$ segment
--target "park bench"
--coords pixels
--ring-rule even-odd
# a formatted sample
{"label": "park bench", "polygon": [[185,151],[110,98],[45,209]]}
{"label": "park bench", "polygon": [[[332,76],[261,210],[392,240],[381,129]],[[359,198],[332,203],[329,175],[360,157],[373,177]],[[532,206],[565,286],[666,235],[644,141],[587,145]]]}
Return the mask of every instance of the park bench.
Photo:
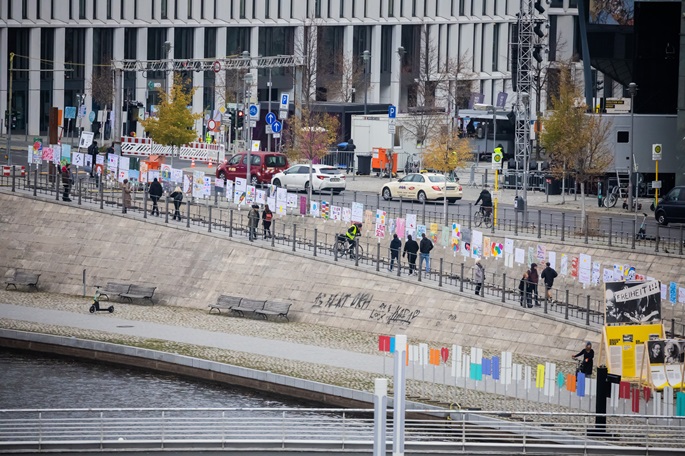
{"label": "park bench", "polygon": [[220,314],[222,309],[225,310],[232,310],[240,305],[242,298],[238,297],[231,296],[225,295],[220,295],[217,300],[217,302],[213,304],[209,304],[209,313],[216,309]]}
{"label": "park bench", "polygon": [[286,319],[288,322],[289,320],[287,315],[292,303],[281,302],[275,301],[267,301],[264,306],[263,309],[255,311],[255,314],[262,316],[267,321],[269,315],[274,315]]}
{"label": "park bench", "polygon": [[18,285],[25,285],[38,291],[38,281],[41,274],[37,274],[19,271],[15,271],[12,277],[6,279],[6,291],[9,286],[13,286],[16,291]]}
{"label": "park bench", "polygon": [[154,305],[153,297],[156,287],[150,287],[131,284],[129,290],[125,293],[120,294],[119,296],[131,302],[135,299],[147,299]]}
{"label": "park bench", "polygon": [[237,313],[241,316],[245,316],[245,313],[254,313],[263,309],[265,305],[265,300],[255,300],[251,299],[243,298],[240,302],[239,306],[231,308],[231,311]]}
{"label": "park bench", "polygon": [[[132,285],[128,284],[109,282],[104,288],[100,290],[100,296],[103,296],[110,300],[110,295],[115,296],[119,296],[128,292],[131,286]],[[97,285],[96,288],[101,289]]]}

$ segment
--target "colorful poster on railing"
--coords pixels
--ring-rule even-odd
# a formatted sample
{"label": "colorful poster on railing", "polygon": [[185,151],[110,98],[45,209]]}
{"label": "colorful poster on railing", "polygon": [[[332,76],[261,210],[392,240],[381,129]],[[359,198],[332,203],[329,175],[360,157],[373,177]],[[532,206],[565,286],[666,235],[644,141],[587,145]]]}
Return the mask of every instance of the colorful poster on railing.
{"label": "colorful poster on railing", "polygon": [[336,222],[341,220],[342,208],[339,206],[331,206],[331,219]]}
{"label": "colorful poster on railing", "polygon": [[396,221],[396,233],[400,239],[405,239],[406,227],[406,222],[404,218],[397,218]]}
{"label": "colorful poster on railing", "polygon": [[665,387],[670,386],[674,388],[679,388],[683,387],[683,364],[685,349],[685,341],[679,340],[668,339],[664,340],[649,340],[647,343],[647,348],[650,380],[651,386],[659,390]]}
{"label": "colorful poster on railing", "polygon": [[600,277],[601,264],[598,262],[593,262],[592,265],[592,270],[591,283],[594,287],[595,286],[599,285]]}
{"label": "colorful poster on railing", "polygon": [[416,239],[419,240],[420,240],[423,234],[426,234],[426,226],[424,225],[419,225],[421,224],[417,225],[416,234]]}
{"label": "colorful poster on railing", "polygon": [[537,244],[536,254],[537,262],[542,263],[544,263],[546,259],[546,246],[541,244]]}
{"label": "colorful poster on railing", "polygon": [[320,215],[320,209],[319,202],[315,201],[311,201],[310,204],[310,209],[309,214],[313,217],[319,217]]}
{"label": "colorful poster on railing", "polygon": [[449,247],[450,245],[451,229],[449,226],[443,226],[441,230],[441,234],[440,243],[443,247]]}
{"label": "colorful poster on railing", "polygon": [[364,205],[361,203],[356,202],[352,202],[351,215],[351,221],[354,222],[363,222],[364,212]]}
{"label": "colorful poster on railing", "polygon": [[[71,145],[67,144],[62,144],[61,147],[61,156],[60,163],[63,167],[63,165],[71,163]],[[113,155],[117,158],[120,156]],[[114,169],[116,170],[116,166]]]}
{"label": "colorful poster on railing", "polygon": [[203,193],[202,197],[205,198],[210,198],[212,194],[212,182],[211,177],[207,176],[204,176],[203,179],[204,183],[203,188]]}
{"label": "colorful poster on railing", "polygon": [[[84,154],[82,153],[74,152],[72,155],[72,164],[78,166],[83,166],[85,165],[84,160]],[[37,161],[40,162],[40,161],[41,160]]]}
{"label": "colorful poster on railing", "polygon": [[578,264],[578,281],[584,285],[589,285],[591,282],[592,273],[592,269],[591,256],[586,254],[580,254]]}
{"label": "colorful poster on railing", "polygon": [[661,321],[661,305],[660,284],[657,280],[649,282],[605,282],[605,306],[606,310],[605,320],[606,324],[640,324]]}
{"label": "colorful poster on railing", "polygon": [[53,156],[52,163],[56,165],[60,163],[61,156],[62,152],[62,146],[60,145],[53,145]]}
{"label": "colorful poster on railing", "polygon": [[245,204],[246,193],[247,189],[247,180],[244,178],[235,178],[234,195],[234,204],[241,205]]}
{"label": "colorful poster on railing", "polygon": [[395,226],[396,224],[395,219],[388,218],[387,221],[387,228],[386,232],[389,236],[390,235],[395,233]]}
{"label": "colorful poster on railing", "polygon": [[[630,325],[604,326],[604,339],[606,352],[607,366],[610,373],[621,375],[623,381],[639,381],[640,369],[644,354],[645,346],[646,341],[664,339],[664,329],[662,323],[656,324]],[[647,373],[644,373],[645,378]]]}
{"label": "colorful poster on railing", "polygon": [[434,244],[438,244],[438,224],[436,223],[431,223],[428,228],[428,235],[431,240]]}
{"label": "colorful poster on railing", "polygon": [[351,208],[345,207],[343,207],[342,210],[342,219],[343,223],[347,223],[346,224],[351,222],[351,217],[352,211],[351,213]]}
{"label": "colorful poster on railing", "polygon": [[471,256],[474,258],[479,258],[482,256],[483,242],[483,233],[477,230],[473,230],[471,238],[470,249],[471,247]]}
{"label": "colorful poster on railing", "polygon": [[376,225],[381,225],[385,226],[386,224],[387,212],[380,209],[377,209],[376,213],[375,222]]}
{"label": "colorful poster on railing", "polygon": [[224,193],[228,202],[231,202],[233,199],[233,194],[234,196],[233,189],[234,189],[233,185],[233,181],[229,180],[226,180],[225,183],[225,190],[224,188],[225,193]]}
{"label": "colorful poster on railing", "polygon": [[[287,193],[286,196],[286,207],[289,208],[293,209],[297,208],[298,204],[297,203],[297,195],[294,193]],[[275,198],[275,193],[274,196]]]}
{"label": "colorful poster on railing", "polygon": [[[176,183],[181,183],[183,179],[183,170],[181,169],[172,169],[171,174],[171,180]],[[232,195],[229,193],[227,193],[227,195]]]}
{"label": "colorful poster on railing", "polygon": [[266,191],[259,189],[256,191],[255,202],[262,205],[266,204]]}
{"label": "colorful poster on railing", "polygon": [[195,198],[203,198],[204,176],[204,172],[200,171],[193,171],[192,190],[192,196]]}
{"label": "colorful poster on railing", "polygon": [[486,258],[490,257],[491,255],[491,241],[490,237],[486,236],[484,236],[483,241],[483,247],[482,256]]}
{"label": "colorful poster on railing", "polygon": [[321,216],[324,220],[328,220],[330,216],[330,206],[328,202],[326,201],[321,201],[320,205],[321,215]]}
{"label": "colorful poster on railing", "polygon": [[462,255],[466,258],[470,257],[471,255],[472,230],[462,226],[461,229],[461,249]]}
{"label": "colorful poster on railing", "polygon": [[[280,207],[287,208],[287,190],[282,188],[277,188],[275,192],[276,202],[277,207]],[[305,200],[306,202],[306,198],[305,196]]]}
{"label": "colorful poster on railing", "polygon": [[192,187],[191,184],[191,180],[189,176],[188,175],[184,175],[183,178],[183,193],[185,194],[189,194]]}
{"label": "colorful poster on railing", "polygon": [[460,251],[461,245],[460,247],[461,237],[461,229],[460,224],[454,223],[452,225],[450,241],[451,239],[451,248],[454,254]]}
{"label": "colorful poster on railing", "polygon": [[48,162],[53,160],[53,148],[51,147],[44,147],[42,150],[42,155],[41,159]]}
{"label": "colorful poster on railing", "polygon": [[256,187],[249,184],[246,188],[246,204],[251,205],[255,202],[256,194]]}
{"label": "colorful poster on railing", "polygon": [[411,235],[416,241],[417,235],[416,237],[417,223],[417,214],[407,214],[405,220],[406,221],[405,226],[405,236]]}

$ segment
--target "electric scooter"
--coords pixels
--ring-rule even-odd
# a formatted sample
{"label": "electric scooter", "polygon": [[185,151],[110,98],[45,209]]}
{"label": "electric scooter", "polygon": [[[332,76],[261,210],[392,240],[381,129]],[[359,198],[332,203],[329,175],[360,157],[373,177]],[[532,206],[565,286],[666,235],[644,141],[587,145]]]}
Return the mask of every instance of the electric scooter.
{"label": "electric scooter", "polygon": [[99,304],[99,300],[101,294],[98,288],[95,293],[93,300],[93,304],[90,306],[89,311],[90,313],[94,313],[97,311],[106,311],[113,314],[114,308],[113,304],[106,308],[101,308]]}
{"label": "electric scooter", "polygon": [[641,223],[638,231],[636,234],[636,240],[647,240],[652,241],[656,239],[656,237],[654,236],[648,236],[646,233],[646,222],[647,214],[643,212],[643,219]]}

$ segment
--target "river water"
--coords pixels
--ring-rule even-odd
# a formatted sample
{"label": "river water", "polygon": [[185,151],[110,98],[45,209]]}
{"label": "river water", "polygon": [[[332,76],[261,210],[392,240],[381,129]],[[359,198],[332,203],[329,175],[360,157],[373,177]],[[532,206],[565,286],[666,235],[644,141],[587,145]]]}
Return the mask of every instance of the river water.
{"label": "river water", "polygon": [[300,408],[315,406],[277,396],[270,396],[264,393],[220,384],[138,369],[28,352],[0,349],[0,409],[93,408],[196,408],[219,407],[223,408],[296,407]]}

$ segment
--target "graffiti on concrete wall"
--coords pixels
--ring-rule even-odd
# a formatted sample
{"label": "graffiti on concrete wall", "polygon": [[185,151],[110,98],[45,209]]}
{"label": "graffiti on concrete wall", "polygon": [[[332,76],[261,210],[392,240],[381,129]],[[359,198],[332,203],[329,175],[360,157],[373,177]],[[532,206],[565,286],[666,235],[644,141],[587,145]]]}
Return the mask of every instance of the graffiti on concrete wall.
{"label": "graffiti on concrete wall", "polygon": [[420,315],[420,310],[413,310],[402,306],[382,303],[378,305],[372,305],[373,298],[373,294],[367,293],[359,293],[355,294],[345,293],[336,293],[332,294],[322,293],[318,293],[315,299],[312,308],[324,309],[328,311],[333,311],[343,308],[348,308],[363,311],[369,311],[368,318],[379,322],[383,322],[387,324],[402,324],[409,325],[416,318]]}

